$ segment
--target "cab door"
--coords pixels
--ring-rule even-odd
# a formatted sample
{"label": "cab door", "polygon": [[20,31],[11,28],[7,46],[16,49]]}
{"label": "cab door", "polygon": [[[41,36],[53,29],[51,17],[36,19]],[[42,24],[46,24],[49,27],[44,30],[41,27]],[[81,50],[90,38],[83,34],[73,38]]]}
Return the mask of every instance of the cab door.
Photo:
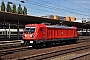
{"label": "cab door", "polygon": [[46,33],[46,28],[44,27],[40,27],[38,32],[37,39],[44,40],[45,40],[47,36]]}
{"label": "cab door", "polygon": [[43,33],[42,31],[43,36],[43,40],[46,40],[47,36],[46,30],[47,32],[46,27],[42,27],[42,29]]}

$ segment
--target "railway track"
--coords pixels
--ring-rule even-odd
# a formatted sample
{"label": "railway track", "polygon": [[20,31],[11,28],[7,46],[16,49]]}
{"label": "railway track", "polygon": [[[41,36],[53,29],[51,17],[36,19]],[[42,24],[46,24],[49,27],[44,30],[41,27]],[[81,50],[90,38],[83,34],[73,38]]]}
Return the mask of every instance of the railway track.
{"label": "railway track", "polygon": [[[64,54],[57,56],[56,55],[53,59],[52,57],[51,60],[61,60],[59,59],[66,60],[89,60],[90,58],[86,56],[90,56],[90,47],[88,48],[87,48],[79,50],[72,52]],[[87,59],[84,58],[87,57]],[[50,60],[50,59],[49,58],[49,60]]]}
{"label": "railway track", "polygon": [[10,41],[0,41],[0,50],[3,49],[13,48],[16,47],[21,46],[21,40],[14,40]]}
{"label": "railway track", "polygon": [[[64,54],[72,53],[73,52],[84,50],[90,48],[90,42],[79,43],[79,44],[71,44],[71,45],[66,45],[66,46],[58,46],[59,47],[43,48],[43,49],[37,49],[37,50],[29,50],[28,51],[27,50],[23,52],[18,52],[14,54],[6,55],[6,56],[3,56],[1,57],[2,60],[10,59],[10,60],[37,60],[40,59],[40,60],[46,59],[46,60],[52,57],[59,56],[59,55],[64,55]],[[20,54],[20,55],[17,55],[17,54]],[[89,52],[87,54],[89,54]],[[84,55],[83,53],[82,55]],[[21,55],[23,55],[22,57]],[[25,53],[26,53],[26,54]],[[17,55],[17,56],[16,55]],[[75,57],[74,57],[75,58]]]}
{"label": "railway track", "polygon": [[89,37],[88,39],[86,39],[78,40],[77,43],[88,42],[90,41],[89,39],[90,39]]}
{"label": "railway track", "polygon": [[84,55],[77,57],[73,59],[70,60],[90,60],[90,54],[84,54]]}
{"label": "railway track", "polygon": [[[4,46],[0,46],[0,52],[5,51],[11,51],[15,49],[18,50],[20,50],[20,47],[22,49],[23,48],[28,48],[28,46],[26,47],[23,45],[22,46],[20,42],[19,41],[20,45],[16,45]],[[90,40],[84,40],[86,39],[82,40],[78,40],[77,43],[86,42]],[[8,45],[10,44],[6,44],[4,45]],[[13,44],[14,44],[14,43],[10,43]],[[5,41],[5,43],[6,43],[6,42]],[[15,44],[16,44],[17,43],[15,43]],[[65,45],[65,44],[64,43],[64,45]],[[57,46],[58,46],[58,45],[57,44]],[[51,45],[51,47],[52,47],[52,46]]]}
{"label": "railway track", "polygon": [[79,54],[78,56],[71,58],[70,59],[70,60],[74,60],[79,59],[86,56],[90,55],[90,52],[86,52],[86,53]]}
{"label": "railway track", "polygon": [[4,56],[10,54],[12,54],[16,52],[24,51],[30,49],[28,50],[33,49],[28,47],[29,46],[24,46],[22,47],[15,48],[7,49],[0,50],[0,56]]}
{"label": "railway track", "polygon": [[[28,60],[26,59],[35,60],[41,60],[46,59],[60,55],[61,55],[73,52],[86,49],[90,48],[90,45],[86,45],[86,46],[77,47],[64,50],[56,51],[52,51],[44,53],[34,55],[28,56],[30,57],[26,57],[15,59],[18,60]],[[84,54],[80,56],[77,56],[71,59],[71,60],[79,57],[83,56]],[[90,54],[90,52],[86,53],[89,54]],[[86,54],[85,53],[85,55],[86,55]]]}
{"label": "railway track", "polygon": [[[19,47],[23,47],[21,44],[21,40],[17,41],[0,41],[0,50],[7,49],[15,48]],[[90,39],[90,38],[87,38],[88,39],[84,38],[84,40],[81,36],[77,42],[78,43],[89,41],[90,41],[89,39]],[[80,41],[80,39],[81,39],[81,40]],[[70,43],[69,42],[69,44],[70,44]]]}

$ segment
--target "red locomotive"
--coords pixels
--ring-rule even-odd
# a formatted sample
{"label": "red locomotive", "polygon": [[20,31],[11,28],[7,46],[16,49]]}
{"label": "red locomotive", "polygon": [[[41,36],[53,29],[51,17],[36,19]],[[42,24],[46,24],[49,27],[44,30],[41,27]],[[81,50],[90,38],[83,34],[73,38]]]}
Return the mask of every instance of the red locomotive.
{"label": "red locomotive", "polygon": [[38,44],[40,45],[41,44],[47,44],[57,42],[61,43],[66,42],[76,42],[78,38],[77,28],[76,27],[72,27],[62,26],[52,25],[38,24],[27,24],[25,27],[24,31],[22,35],[23,40],[24,44],[30,46],[34,46]]}

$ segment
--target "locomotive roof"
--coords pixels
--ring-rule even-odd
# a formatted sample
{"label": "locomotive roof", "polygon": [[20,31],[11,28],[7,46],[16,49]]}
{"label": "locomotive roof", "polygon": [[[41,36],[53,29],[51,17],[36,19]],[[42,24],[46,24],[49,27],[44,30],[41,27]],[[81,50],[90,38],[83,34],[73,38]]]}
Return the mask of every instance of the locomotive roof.
{"label": "locomotive roof", "polygon": [[[71,27],[67,26],[63,26],[55,25],[46,25],[46,27],[49,28],[60,28],[71,29],[77,29],[77,28],[73,26]],[[27,24],[26,27],[29,28],[27,26],[33,25],[31,26],[36,25],[44,25],[46,24]]]}
{"label": "locomotive roof", "polygon": [[76,27],[72,27],[66,26],[55,26],[57,25],[48,26],[48,25],[45,27],[50,28],[61,28],[72,29],[78,29]]}

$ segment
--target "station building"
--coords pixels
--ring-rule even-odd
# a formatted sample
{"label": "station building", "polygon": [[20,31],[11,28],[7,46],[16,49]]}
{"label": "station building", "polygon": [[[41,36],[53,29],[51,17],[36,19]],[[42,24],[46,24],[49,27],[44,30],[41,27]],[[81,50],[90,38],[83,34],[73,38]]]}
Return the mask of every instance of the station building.
{"label": "station building", "polygon": [[47,18],[58,20],[61,20],[74,22],[76,19],[75,17],[66,16],[66,17],[55,15],[50,15],[46,16],[42,16],[40,17]]}

